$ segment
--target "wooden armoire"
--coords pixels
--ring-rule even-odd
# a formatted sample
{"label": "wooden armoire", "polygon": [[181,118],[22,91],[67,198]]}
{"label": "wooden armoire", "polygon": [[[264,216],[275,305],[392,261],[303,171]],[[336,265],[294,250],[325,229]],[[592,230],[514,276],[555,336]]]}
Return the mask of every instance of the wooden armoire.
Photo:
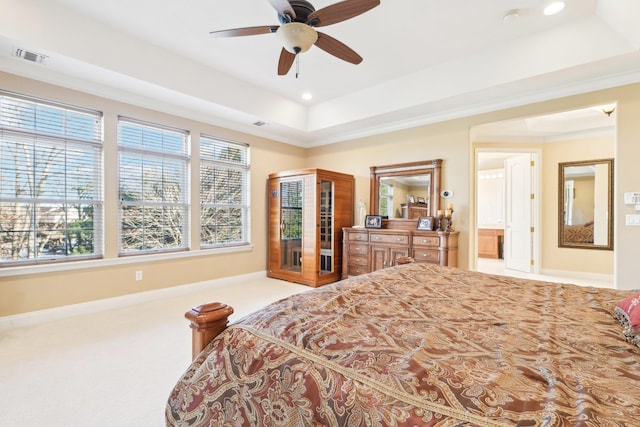
{"label": "wooden armoire", "polygon": [[354,176],[320,169],[300,169],[270,174],[268,182],[269,217],[268,224],[268,276],[315,287],[340,280],[342,273],[342,228],[352,226],[354,210]]}

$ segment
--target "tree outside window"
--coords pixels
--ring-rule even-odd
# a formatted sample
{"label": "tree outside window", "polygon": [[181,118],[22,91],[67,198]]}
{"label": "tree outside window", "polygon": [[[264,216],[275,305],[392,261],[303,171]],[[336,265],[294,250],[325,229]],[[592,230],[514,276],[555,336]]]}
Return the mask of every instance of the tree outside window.
{"label": "tree outside window", "polygon": [[57,261],[102,256],[102,114],[96,111],[0,92],[0,265],[46,261]]}
{"label": "tree outside window", "polygon": [[189,164],[188,145],[188,132],[120,117],[118,127],[120,215],[120,254],[136,254],[160,251],[187,249],[189,244],[188,168]]}
{"label": "tree outside window", "polygon": [[208,136],[200,136],[200,162],[201,244],[202,248],[208,248],[233,245],[249,244],[249,151],[247,145]]}

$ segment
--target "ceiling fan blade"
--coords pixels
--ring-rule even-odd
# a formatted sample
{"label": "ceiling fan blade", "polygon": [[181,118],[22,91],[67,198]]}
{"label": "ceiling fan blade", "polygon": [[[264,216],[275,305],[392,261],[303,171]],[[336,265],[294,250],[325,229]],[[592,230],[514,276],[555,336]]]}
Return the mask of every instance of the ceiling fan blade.
{"label": "ceiling fan blade", "polygon": [[361,14],[381,4],[379,0],[346,0],[326,7],[311,13],[307,18],[307,22],[316,27],[321,27],[337,23],[351,18]]}
{"label": "ceiling fan blade", "polygon": [[293,8],[287,0],[268,0],[272,7],[277,11],[279,15],[288,15],[292,18],[296,18],[296,14]]}
{"label": "ceiling fan blade", "polygon": [[350,63],[358,64],[364,59],[350,48],[336,39],[323,33],[318,32],[318,39],[315,44],[319,48],[336,57]]}
{"label": "ceiling fan blade", "polygon": [[278,75],[286,75],[289,71],[296,57],[296,56],[288,51],[283,47],[279,60],[278,67]]}
{"label": "ceiling fan blade", "polygon": [[275,33],[280,26],[258,26],[256,27],[252,27],[240,28],[224,30],[217,31],[213,31],[209,33],[212,37],[228,37],[247,36],[263,34]]}

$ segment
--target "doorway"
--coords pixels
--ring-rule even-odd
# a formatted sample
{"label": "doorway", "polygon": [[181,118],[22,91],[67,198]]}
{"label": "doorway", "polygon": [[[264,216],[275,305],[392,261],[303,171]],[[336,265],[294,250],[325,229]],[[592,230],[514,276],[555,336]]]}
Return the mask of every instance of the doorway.
{"label": "doorway", "polygon": [[538,170],[540,154],[539,150],[495,149],[484,149],[480,148],[475,150],[476,156],[476,189],[476,239],[477,243],[476,264],[478,270],[503,270],[507,273],[539,273],[539,224],[538,205],[540,186],[538,182],[540,174]]}
{"label": "doorway", "polygon": [[[474,126],[471,130],[471,147],[476,162],[471,175],[473,180],[475,216],[470,229],[476,235],[471,262],[480,271],[486,270],[482,264],[497,264],[502,271],[496,271],[491,265],[488,272],[523,277],[539,274],[545,275],[536,278],[599,286],[613,287],[613,253],[606,257],[605,251],[566,250],[558,245],[558,165],[563,162],[615,157],[615,141],[616,129],[615,104],[604,104],[539,116],[523,118]],[[485,226],[481,211],[487,207],[500,205],[500,201],[482,199],[479,190],[483,186],[480,172],[491,168],[503,171],[503,181],[507,181],[505,159],[522,154],[532,155],[532,192],[515,190],[512,195],[520,193],[528,194],[533,202],[531,209],[531,243],[513,234],[510,239],[520,247],[508,246],[507,225],[510,220],[507,216],[507,188],[503,186],[504,215],[495,228],[501,228],[503,246],[497,261],[483,257],[478,234]],[[505,261],[513,252],[531,247],[531,264],[505,270]],[[588,258],[590,270],[586,271],[582,266]],[[523,198],[522,205],[515,209],[524,209],[526,202]],[[486,166],[487,161],[494,161],[493,165]]]}

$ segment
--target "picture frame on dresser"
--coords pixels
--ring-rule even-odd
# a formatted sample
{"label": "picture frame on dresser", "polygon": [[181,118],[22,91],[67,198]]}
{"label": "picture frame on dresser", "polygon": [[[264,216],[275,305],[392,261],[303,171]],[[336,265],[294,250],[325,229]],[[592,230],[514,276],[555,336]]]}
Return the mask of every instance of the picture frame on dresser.
{"label": "picture frame on dresser", "polygon": [[378,229],[382,228],[382,217],[378,215],[367,215],[365,219],[365,228],[371,228]]}
{"label": "picture frame on dresser", "polygon": [[426,216],[428,217],[420,217],[418,218],[417,229],[420,230],[428,230],[430,231],[434,229],[435,221],[434,217],[430,216]]}

